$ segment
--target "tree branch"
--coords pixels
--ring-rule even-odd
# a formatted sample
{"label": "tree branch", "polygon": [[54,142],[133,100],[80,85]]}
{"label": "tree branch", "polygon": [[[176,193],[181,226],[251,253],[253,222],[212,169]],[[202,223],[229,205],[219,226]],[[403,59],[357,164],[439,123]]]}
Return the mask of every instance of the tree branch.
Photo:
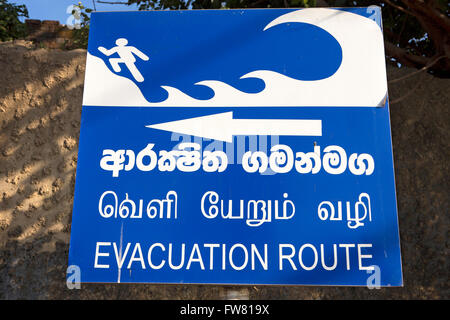
{"label": "tree branch", "polygon": [[[435,1],[429,1],[426,5],[421,1],[401,0],[404,4],[408,6],[409,11],[422,23],[425,18],[428,22],[440,27],[444,29],[448,33],[450,33],[450,21],[449,17],[437,9]],[[385,1],[391,1],[387,0]]]}
{"label": "tree branch", "polygon": [[403,80],[422,72],[425,71],[430,68],[434,65],[441,59],[447,57],[443,55],[433,60],[425,66],[424,67],[420,69],[410,73],[404,76],[391,80],[388,81],[389,84],[395,83]]}
{"label": "tree branch", "polygon": [[416,15],[412,12],[396,4],[395,4],[389,0],[384,0],[384,2],[385,2],[389,5],[409,15],[416,17]]}
{"label": "tree branch", "polygon": [[391,106],[399,102],[400,102],[411,95],[411,94],[415,92],[418,87],[419,87],[422,82],[421,79],[419,79],[413,88],[412,88],[404,95],[403,96],[391,101],[389,101],[389,105],[391,105]]}
{"label": "tree branch", "polygon": [[385,39],[384,45],[385,45],[386,54],[391,57],[395,58],[401,63],[405,65],[417,68],[421,68],[425,66],[430,62],[430,58],[422,56],[415,55],[410,53],[405,49],[398,47]]}
{"label": "tree branch", "polygon": [[128,3],[129,2],[113,1],[105,1],[97,0],[98,3],[107,4],[123,4],[127,5]]}

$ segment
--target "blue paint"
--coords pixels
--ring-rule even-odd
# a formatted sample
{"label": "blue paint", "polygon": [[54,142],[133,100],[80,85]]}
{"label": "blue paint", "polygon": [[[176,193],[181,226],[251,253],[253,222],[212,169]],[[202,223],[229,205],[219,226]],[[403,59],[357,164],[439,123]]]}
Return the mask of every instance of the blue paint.
{"label": "blue paint", "polygon": [[[136,66],[143,71],[143,77],[152,81],[143,83],[136,82],[125,67],[117,74],[131,79],[137,84],[148,101],[153,102],[160,102],[167,99],[167,93],[161,86],[171,86],[179,89],[194,98],[204,100],[212,98],[214,93],[209,87],[194,84],[203,80],[219,80],[247,93],[257,93],[264,89],[264,82],[259,79],[239,79],[243,75],[256,70],[268,70],[277,72],[299,80],[316,80],[329,77],[339,68],[342,58],[342,52],[337,40],[320,28],[307,24],[299,23],[278,25],[263,32],[264,27],[278,16],[291,10],[256,10],[246,11],[244,16],[241,10],[224,10],[215,12],[213,22],[208,14],[198,11],[154,12],[92,13],[92,25],[88,50],[92,55],[102,58],[113,73],[107,59],[118,56],[105,57],[97,48],[101,46],[108,48],[115,46],[116,38],[127,38],[130,45],[143,48],[150,59],[149,63],[137,59]],[[123,28],[123,23],[115,23],[116,19],[127,22],[127,28]]]}
{"label": "blue paint", "polygon": [[[375,264],[380,270],[379,286],[402,286],[402,277],[388,102],[384,107],[238,107],[133,107],[83,106],[69,257],[69,264],[80,266],[82,282],[200,283],[247,284],[343,285],[366,286],[371,273],[363,269]],[[317,27],[300,23],[294,26],[281,25],[263,32],[264,25],[290,10],[208,11],[124,13],[99,13],[93,15],[89,47],[89,53],[104,58],[96,49],[100,46],[111,48],[117,38],[124,37],[151,58],[147,64],[137,59],[136,65],[146,79],[142,84],[134,80],[149,101],[163,101],[167,95],[160,85],[171,85],[199,99],[207,99],[211,93],[207,87],[195,86],[195,82],[209,78],[220,80],[246,93],[260,92],[265,86],[258,79],[238,80],[243,74],[263,68],[275,71],[296,79],[309,80],[323,79],[333,74],[340,65],[342,53],[336,40]],[[287,173],[263,174],[245,172],[241,163],[242,155],[238,150],[244,137],[236,136],[232,143],[202,140],[198,137],[188,137],[145,127],[149,125],[215,114],[231,111],[237,119],[322,119],[322,136],[281,136],[265,145],[261,137],[246,137],[260,143],[260,149],[269,154],[271,145],[280,144],[288,146],[295,152],[312,152],[315,145],[320,146],[322,158],[326,146],[340,145],[347,153],[347,157],[354,153],[372,155],[376,169],[370,175],[355,175],[348,169],[341,174],[332,175],[323,168],[316,174],[302,174],[293,169]],[[100,166],[104,150],[132,150],[137,154],[151,143],[157,155],[162,150],[170,151],[186,140],[199,143],[203,150],[220,147],[229,151],[229,163],[225,172],[205,172],[201,169],[193,172],[151,170],[146,172],[136,168],[120,170],[117,177]],[[291,201],[296,207],[292,219],[268,221],[257,227],[250,227],[244,219],[207,218],[202,210],[202,199],[208,191],[215,191],[224,201],[233,200],[235,210],[239,209],[240,200],[246,203],[252,200]],[[363,192],[370,195],[371,220],[366,219],[363,226],[353,229],[344,221],[321,220],[318,214],[318,205],[324,201],[345,206],[348,200],[353,206]],[[99,209],[100,198],[109,190],[117,195],[119,204],[125,199],[144,202],[142,218],[103,218],[104,206]],[[177,193],[177,217],[148,219],[145,207],[151,199],[165,199],[170,190]],[[168,259],[169,243],[173,246],[173,265],[182,262],[181,247],[186,249],[183,266],[179,269],[170,267]],[[284,256],[294,247],[293,267],[285,257],[280,267],[280,247],[284,245]],[[332,271],[323,266],[333,266],[333,245],[337,246],[337,265]],[[252,267],[251,262],[255,248],[265,261],[266,265],[256,258]],[[124,258],[122,268],[117,267],[116,250]],[[119,75],[133,79],[125,67]],[[351,9],[356,13],[369,16],[365,9]],[[300,264],[298,252],[304,246]],[[321,260],[321,244],[324,250],[324,261]],[[111,192],[105,199],[111,204]],[[226,256],[224,265],[222,254],[224,247]],[[234,251],[230,262],[230,249],[234,247]],[[210,249],[214,256],[210,266]],[[196,243],[200,251],[192,251]],[[242,247],[247,249],[247,258]]]}

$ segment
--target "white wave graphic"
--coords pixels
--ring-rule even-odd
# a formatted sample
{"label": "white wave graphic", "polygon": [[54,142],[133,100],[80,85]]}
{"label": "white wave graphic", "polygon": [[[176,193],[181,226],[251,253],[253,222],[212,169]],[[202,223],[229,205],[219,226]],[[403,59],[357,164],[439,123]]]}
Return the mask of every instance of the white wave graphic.
{"label": "white wave graphic", "polygon": [[332,35],[339,43],[342,49],[343,57],[340,67],[333,75],[325,79],[310,81],[297,80],[269,70],[257,70],[244,75],[240,78],[259,78],[265,82],[265,89],[258,93],[251,94],[240,91],[223,82],[214,80],[204,80],[195,84],[210,87],[215,93],[210,100],[197,100],[187,95],[178,89],[170,86],[162,86],[168,93],[168,97],[164,102],[152,103],[147,101],[137,85],[129,79],[115,74],[108,69],[103,60],[88,53],[87,60],[83,105],[92,106],[147,106],[196,107],[295,106],[365,106],[372,107],[383,105],[387,94],[387,85],[383,38],[381,28],[372,20],[349,12],[325,8],[314,8],[294,11],[279,17],[267,25],[264,30],[283,23],[300,22],[312,24],[323,29]]}

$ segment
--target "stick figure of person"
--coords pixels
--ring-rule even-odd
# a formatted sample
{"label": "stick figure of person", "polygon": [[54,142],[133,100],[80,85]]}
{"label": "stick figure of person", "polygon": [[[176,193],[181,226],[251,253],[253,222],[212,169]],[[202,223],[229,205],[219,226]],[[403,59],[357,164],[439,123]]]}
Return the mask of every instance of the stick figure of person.
{"label": "stick figure of person", "polygon": [[124,38],[120,38],[115,41],[117,46],[110,49],[109,50],[103,47],[98,47],[98,50],[105,55],[109,56],[115,53],[119,54],[119,58],[110,58],[109,61],[112,67],[115,72],[120,72],[121,70],[120,63],[124,63],[131,73],[136,81],[141,82],[145,81],[142,75],[136,67],[135,64],[136,59],[135,59],[134,55],[145,61],[149,61],[149,57],[142,52],[136,48],[132,46],[127,46],[128,40]]}

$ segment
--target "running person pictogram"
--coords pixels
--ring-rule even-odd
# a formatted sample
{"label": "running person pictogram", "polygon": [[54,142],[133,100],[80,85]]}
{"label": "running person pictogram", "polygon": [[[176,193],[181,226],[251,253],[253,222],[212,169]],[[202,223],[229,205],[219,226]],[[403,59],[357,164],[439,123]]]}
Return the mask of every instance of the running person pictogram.
{"label": "running person pictogram", "polygon": [[143,82],[144,78],[135,65],[136,59],[134,55],[145,61],[149,61],[149,57],[142,52],[138,49],[132,46],[127,46],[128,40],[124,38],[120,38],[115,41],[117,46],[110,49],[109,50],[103,47],[98,47],[98,50],[104,54],[104,55],[109,56],[115,53],[119,54],[119,58],[110,58],[109,61],[112,67],[115,72],[120,72],[121,70],[120,63],[124,63],[131,73],[136,81]]}

